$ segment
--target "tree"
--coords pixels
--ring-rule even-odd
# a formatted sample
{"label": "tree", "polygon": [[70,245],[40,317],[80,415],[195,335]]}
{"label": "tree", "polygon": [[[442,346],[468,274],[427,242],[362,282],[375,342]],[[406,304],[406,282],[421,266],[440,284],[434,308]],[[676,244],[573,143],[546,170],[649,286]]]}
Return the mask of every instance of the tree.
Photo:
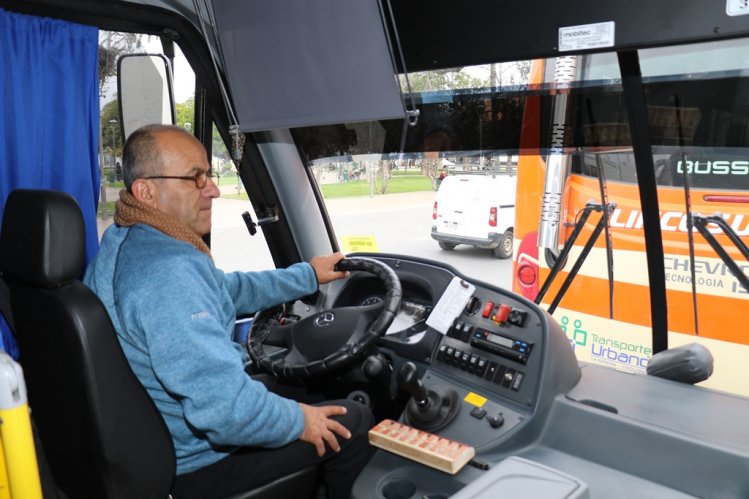
{"label": "tree", "polygon": [[122,141],[122,135],[120,131],[120,119],[119,102],[117,98],[107,103],[102,109],[100,116],[100,121],[102,129],[102,147],[105,149],[112,149],[112,144],[114,144],[114,149],[110,152],[115,156],[121,156],[123,144]]}
{"label": "tree", "polygon": [[117,63],[120,56],[127,53],[131,53],[136,49],[141,49],[140,34],[105,31],[101,31],[99,39],[98,68],[99,68],[99,88],[100,98],[105,98],[105,87],[109,78],[117,75]]}
{"label": "tree", "polygon": [[[98,79],[100,100],[106,96],[105,88],[109,79],[117,74],[117,61],[122,54],[131,52],[140,46],[139,34],[100,31],[98,58]],[[102,215],[106,217],[107,198],[104,167],[104,131],[108,128],[109,120],[114,119],[119,119],[119,108],[115,98],[116,112],[116,118],[111,117],[104,120],[100,114],[99,133],[99,162],[101,185],[100,202],[104,207]],[[111,131],[110,129],[109,143],[111,144]],[[115,149],[117,149],[116,138],[115,139]]]}
{"label": "tree", "polygon": [[187,128],[185,124],[188,123],[192,126],[194,120],[195,110],[194,97],[191,97],[185,101],[181,103],[176,103],[176,122],[179,127]]}
{"label": "tree", "polygon": [[[469,73],[462,68],[449,70],[437,70],[425,72],[409,73],[408,78],[412,92],[416,92],[433,91],[451,89],[470,88],[480,86],[486,86],[485,82]],[[400,74],[401,84],[404,92],[408,92],[408,87],[404,76]]]}

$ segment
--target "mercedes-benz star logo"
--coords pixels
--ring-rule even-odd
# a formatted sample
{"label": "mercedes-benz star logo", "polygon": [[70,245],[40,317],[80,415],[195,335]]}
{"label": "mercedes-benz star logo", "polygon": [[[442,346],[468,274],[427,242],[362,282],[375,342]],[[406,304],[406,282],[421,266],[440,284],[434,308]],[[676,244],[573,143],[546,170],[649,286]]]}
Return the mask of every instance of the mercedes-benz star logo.
{"label": "mercedes-benz star logo", "polygon": [[320,327],[325,327],[329,325],[334,321],[335,315],[333,312],[323,312],[316,317],[314,321],[315,326]]}

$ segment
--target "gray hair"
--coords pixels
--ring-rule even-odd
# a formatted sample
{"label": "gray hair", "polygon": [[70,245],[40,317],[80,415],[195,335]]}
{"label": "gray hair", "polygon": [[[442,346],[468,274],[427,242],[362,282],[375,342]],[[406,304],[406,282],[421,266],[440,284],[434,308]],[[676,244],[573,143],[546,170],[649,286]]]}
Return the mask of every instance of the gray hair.
{"label": "gray hair", "polygon": [[141,127],[132,133],[125,142],[123,149],[123,163],[122,168],[125,187],[129,192],[133,183],[137,179],[160,174],[161,166],[160,152],[157,146],[155,133],[166,131],[176,131],[188,134],[183,128],[173,125],[152,124]]}

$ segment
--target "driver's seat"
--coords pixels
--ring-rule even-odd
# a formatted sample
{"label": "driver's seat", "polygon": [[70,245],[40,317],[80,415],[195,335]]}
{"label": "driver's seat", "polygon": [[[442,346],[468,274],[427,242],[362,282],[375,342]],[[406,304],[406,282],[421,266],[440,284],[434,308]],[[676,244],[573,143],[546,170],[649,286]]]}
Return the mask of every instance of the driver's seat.
{"label": "driver's seat", "polygon": [[[172,441],[161,415],[129,367],[107,313],[97,296],[78,279],[84,268],[84,225],[80,210],[75,200],[67,194],[55,191],[16,190],[7,198],[0,237],[0,269],[7,280],[30,404],[46,458],[59,491],[69,498],[168,498],[175,474],[176,462]],[[252,491],[237,495],[231,499],[299,497],[312,496],[319,469],[311,467]]]}

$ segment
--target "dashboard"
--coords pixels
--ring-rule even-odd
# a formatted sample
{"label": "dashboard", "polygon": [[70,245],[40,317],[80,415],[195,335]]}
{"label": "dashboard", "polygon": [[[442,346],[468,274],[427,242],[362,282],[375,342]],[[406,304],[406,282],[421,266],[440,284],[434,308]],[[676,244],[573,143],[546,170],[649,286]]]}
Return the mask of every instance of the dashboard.
{"label": "dashboard", "polygon": [[[561,386],[570,389],[579,380],[580,371],[571,346],[559,326],[534,304],[511,292],[467,278],[451,267],[435,262],[378,255],[376,259],[395,270],[402,285],[402,308],[379,344],[380,351],[393,361],[394,379],[406,361],[417,364],[421,381],[427,390],[453,393],[458,406],[452,420],[439,430],[442,436],[471,445],[478,451],[491,448],[500,442],[514,438],[523,427],[532,424],[534,414],[547,409]],[[341,288],[335,306],[359,305],[374,306],[382,302],[385,291],[379,279],[360,271],[352,275]],[[465,289],[450,313],[441,313],[442,305],[455,299],[451,294],[452,286]],[[412,422],[405,410],[400,419],[408,423]]]}
{"label": "dashboard", "polygon": [[[550,324],[547,317],[538,307],[519,296],[481,282],[471,282],[473,291],[448,326],[439,331],[430,324],[430,316],[453,280],[470,281],[451,267],[425,261],[403,260],[379,255],[377,259],[395,269],[401,281],[403,292],[401,307],[380,344],[383,349],[395,352],[404,359],[420,362],[427,371],[427,381],[432,376],[447,378],[463,384],[484,398],[495,398],[521,412],[531,412],[537,402],[545,349],[545,340]],[[358,273],[348,280],[338,294],[334,307],[356,305],[365,306],[381,304],[385,291],[381,282],[369,274]],[[571,366],[571,384],[576,380],[577,364],[567,344],[568,355],[563,356]]]}
{"label": "dashboard", "polygon": [[[370,255],[394,270],[402,283],[402,309],[377,347],[393,362],[394,373],[408,361],[417,365],[419,381],[430,390],[453,390],[460,406],[450,423],[434,431],[440,436],[475,447],[475,464],[450,475],[379,449],[354,484],[353,497],[392,499],[396,497],[464,498],[514,496],[555,498],[704,497],[749,497],[749,482],[721,479],[727,476],[739,477],[749,468],[749,429],[743,422],[749,410],[749,400],[651,376],[633,375],[594,365],[579,364],[565,332],[544,310],[517,294],[467,277],[439,262],[381,254]],[[332,282],[335,305],[375,305],[385,295],[379,280],[363,272],[354,272],[349,280]],[[453,316],[439,325],[435,320],[454,280],[469,285],[471,292]],[[716,476],[715,469],[726,471]]]}

